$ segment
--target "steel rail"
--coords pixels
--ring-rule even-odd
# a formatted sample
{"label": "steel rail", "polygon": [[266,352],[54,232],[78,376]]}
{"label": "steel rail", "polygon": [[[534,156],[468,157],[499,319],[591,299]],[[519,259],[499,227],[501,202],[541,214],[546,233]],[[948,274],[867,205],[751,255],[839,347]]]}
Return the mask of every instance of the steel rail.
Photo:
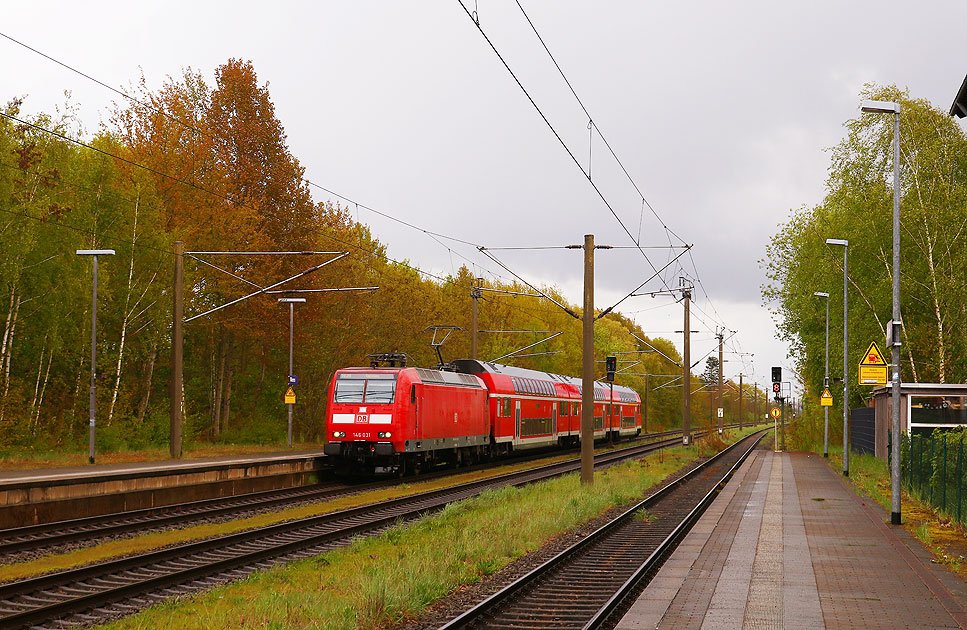
{"label": "steel rail", "polygon": [[[517,486],[562,475],[579,469],[580,461],[568,460],[447,488],[303,519],[187,544],[173,549],[165,549],[7,584],[0,586],[0,625],[13,628],[31,626],[187,583],[307,549],[344,540],[367,531],[376,530],[441,509],[453,501],[474,496],[486,489],[511,485]],[[677,437],[599,455],[595,466],[603,467],[678,443]],[[183,566],[199,560],[198,555],[207,556],[196,566]],[[99,580],[110,583],[106,588],[91,583]],[[210,560],[219,553],[235,555]],[[243,545],[255,545],[255,550],[246,550]],[[310,531],[329,526],[329,531]],[[129,584],[116,584],[133,578]],[[272,536],[282,539],[273,543]]]}
{"label": "steel rail", "polygon": [[[655,493],[625,510],[619,515],[578,542],[557,554],[546,562],[535,568],[440,627],[439,630],[454,630],[473,627],[495,611],[506,602],[519,595],[563,564],[582,555],[628,521],[639,509],[651,506],[666,498],[683,485],[736,449],[747,440],[741,440]],[[687,531],[691,523],[704,509],[718,491],[721,486],[733,473],[755,447],[768,429],[763,429],[753,443],[729,470],[675,528],[654,553],[649,555],[647,568],[634,571],[635,581],[629,578],[621,587],[622,598],[615,594],[606,602],[607,612],[602,614],[602,608],[591,619],[596,625],[592,626],[590,621],[583,627],[587,629],[600,627],[600,622],[608,617],[628,593],[638,585],[641,579],[668,548],[676,534]]]}
{"label": "steel rail", "polygon": [[[162,506],[25,526],[0,530],[0,558],[6,557],[43,547],[119,535],[144,530],[180,525],[234,513],[239,510],[256,511],[289,504],[338,497],[396,485],[407,480],[393,479],[358,485],[318,488],[297,487],[248,493],[227,497],[213,498]],[[428,480],[463,472],[481,470],[550,456],[546,450],[524,456],[456,470],[434,472],[420,476],[419,480]],[[644,435],[645,439],[681,434],[679,430]]]}
{"label": "steel rail", "polygon": [[604,623],[641,584],[648,574],[659,567],[663,562],[667,554],[671,552],[713,501],[717,495],[763,438],[768,429],[764,429],[738,460],[664,540],[656,550],[652,552],[636,571],[585,625],[583,630],[594,630],[603,627]]}

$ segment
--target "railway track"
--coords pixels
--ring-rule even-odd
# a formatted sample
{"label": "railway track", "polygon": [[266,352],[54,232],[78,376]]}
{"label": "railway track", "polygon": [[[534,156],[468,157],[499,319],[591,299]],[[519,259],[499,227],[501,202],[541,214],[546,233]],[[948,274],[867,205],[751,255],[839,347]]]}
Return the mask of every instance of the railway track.
{"label": "railway track", "polygon": [[[347,543],[352,537],[371,533],[443,508],[449,503],[474,496],[488,489],[529,483],[562,475],[580,468],[580,460],[568,460],[443,489],[379,503],[282,523],[56,573],[0,585],[0,628],[39,627],[74,627],[78,624],[86,625],[129,613],[161,600],[241,577],[254,570],[292,559],[314,555]],[[677,436],[667,439],[601,454],[595,458],[595,467],[599,469],[679,443]]]}
{"label": "railway track", "polygon": [[[361,484],[327,482],[314,486],[265,491],[103,515],[0,530],[0,560],[7,563],[24,559],[40,548],[46,553],[66,549],[73,545],[106,539],[114,539],[146,532],[167,529],[220,519],[237,518],[308,502],[326,500],[392,486],[401,483],[398,478]],[[423,481],[443,476],[548,457],[547,451],[473,467],[421,475],[418,480]],[[650,434],[646,438],[680,435],[680,430],[662,433]]]}
{"label": "railway track", "polygon": [[631,507],[609,523],[444,625],[439,630],[476,629],[576,629],[587,630],[611,627],[639,593],[728,479],[762,438],[761,433],[746,438],[653,495]]}

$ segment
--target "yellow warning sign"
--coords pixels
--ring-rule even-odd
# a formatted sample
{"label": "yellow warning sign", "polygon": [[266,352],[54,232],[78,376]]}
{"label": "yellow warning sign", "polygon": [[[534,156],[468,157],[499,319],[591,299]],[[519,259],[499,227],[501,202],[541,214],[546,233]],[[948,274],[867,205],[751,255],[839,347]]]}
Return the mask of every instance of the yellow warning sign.
{"label": "yellow warning sign", "polygon": [[863,357],[859,365],[858,376],[858,381],[860,385],[887,385],[888,366],[880,350],[874,340],[870,345]]}
{"label": "yellow warning sign", "polygon": [[824,391],[821,397],[821,406],[827,407],[832,406],[833,402],[833,398],[828,388],[824,388]]}
{"label": "yellow warning sign", "polygon": [[874,341],[870,345],[863,358],[860,365],[871,366],[886,366],[886,363],[880,350]]}
{"label": "yellow warning sign", "polygon": [[290,386],[285,393],[284,400],[285,404],[296,404],[296,395],[293,388]]}
{"label": "yellow warning sign", "polygon": [[771,413],[773,417],[778,419],[781,415],[781,411],[780,408],[776,407],[771,409]]}

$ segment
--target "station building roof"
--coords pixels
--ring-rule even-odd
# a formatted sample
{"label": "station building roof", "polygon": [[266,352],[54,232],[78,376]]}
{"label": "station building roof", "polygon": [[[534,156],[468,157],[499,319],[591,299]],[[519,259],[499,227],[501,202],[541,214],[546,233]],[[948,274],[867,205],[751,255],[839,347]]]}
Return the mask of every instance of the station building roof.
{"label": "station building roof", "polygon": [[959,118],[964,118],[967,114],[967,78],[966,76],[951,106],[949,114],[952,116],[956,116]]}

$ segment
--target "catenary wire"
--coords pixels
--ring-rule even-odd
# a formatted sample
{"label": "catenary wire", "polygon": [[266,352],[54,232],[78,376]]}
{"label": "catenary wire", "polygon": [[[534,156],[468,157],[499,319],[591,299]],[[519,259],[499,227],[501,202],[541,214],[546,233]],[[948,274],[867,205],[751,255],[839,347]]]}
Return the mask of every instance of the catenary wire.
{"label": "catenary wire", "polygon": [[[635,243],[634,237],[598,186],[591,178],[580,162],[527,90],[497,48],[477,21],[473,17],[462,0],[456,0],[460,5],[508,72],[514,80],[571,159],[584,175],[596,193],[617,221],[630,240]],[[639,248],[640,252],[653,271],[657,273],[657,269],[654,264],[643,250]],[[667,289],[669,288],[663,277],[658,276]]]}
{"label": "catenary wire", "polygon": [[[226,196],[150,167],[116,155],[56,131],[28,122],[4,112],[0,111],[0,116],[7,118],[34,129],[54,136],[71,143],[88,149],[174,181],[227,201],[232,204],[258,212],[256,208],[243,203],[238,203]],[[442,282],[447,282],[447,279],[423,270],[418,267],[391,258],[383,254],[379,254],[360,245],[346,241],[324,231],[316,229],[313,232],[331,240],[405,267],[425,276],[430,277]]]}
{"label": "catenary wire", "polygon": [[[180,125],[185,128],[199,134],[211,136],[176,116],[172,115],[164,110],[114,87],[25,43],[18,40],[0,31],[0,36],[37,54],[131,101],[149,109]],[[361,207],[383,217],[429,235],[476,247],[480,245],[462,239],[423,228],[359,202],[320,185],[306,178],[301,179],[309,185],[354,204],[357,208]],[[479,266],[494,278],[505,279],[478,263],[460,255],[459,252],[454,252],[469,263]],[[181,182],[191,185],[187,182]]]}
{"label": "catenary wire", "polygon": [[517,5],[563,79],[578,103],[588,118],[589,124],[597,133],[629,181],[637,192],[643,204],[647,206],[666,232],[672,234],[682,242],[686,242],[666,224],[645,196],[638,185],[612,147],[589,111],[547,45],[544,39],[527,13],[519,0],[516,1]]}
{"label": "catenary wire", "polygon": [[[593,128],[604,143],[614,159],[641,198],[643,205],[646,205],[668,234],[673,235],[684,244],[684,239],[668,226],[642,192],[640,188],[610,144],[577,92],[563,70],[534,23],[519,0],[515,0],[518,7],[577,102],[589,120],[589,128]],[[707,301],[721,322],[721,314],[717,311],[700,279],[692,254],[688,252],[696,277],[696,281],[700,285]],[[639,240],[633,239],[637,244]]]}
{"label": "catenary wire", "polygon": [[[108,84],[35,48],[4,33],[0,32],[1,36],[43,57],[48,60],[69,70],[127,99],[137,103],[158,113],[186,128],[200,134],[203,133],[195,127],[170,114],[162,109],[154,106]],[[668,227],[641,192],[639,187],[616,154],[607,139],[595,123],[578,95],[548,48],[536,27],[518,1],[519,7],[555,65],[575,97],[589,118],[589,124],[595,128],[599,136],[608,148],[612,155],[641,197],[643,204],[647,205],[666,231],[671,233],[684,243],[680,236]],[[131,161],[73,139],[65,135],[32,124],[14,117],[7,116],[19,122],[58,136],[65,140],[104,154],[152,172],[160,176],[172,180],[234,203],[229,197],[219,194],[188,181]],[[469,241],[426,229],[361,203],[313,182],[307,178],[303,178],[308,185],[315,187],[337,197],[341,198],[359,207],[360,206],[378,215],[424,233],[431,237],[437,237],[472,246],[480,247]],[[592,181],[593,186],[627,234],[636,244],[636,249],[643,250],[639,242],[633,238],[627,228]],[[518,80],[518,84],[527,96],[564,147],[570,153],[569,149],[534,102]],[[384,259],[400,264],[429,277],[442,281],[446,279],[407,264],[401,263],[383,255]],[[345,244],[372,255],[377,255],[374,251],[368,250],[364,247],[338,239],[332,235],[320,232],[331,240]],[[434,240],[447,249],[451,254],[455,253],[461,258],[472,265],[479,266],[476,262],[444,245],[434,238]],[[481,268],[495,278],[503,278],[499,274],[495,274],[481,265]],[[654,270],[658,273],[654,266],[642,250],[643,255]],[[481,32],[493,49],[493,45],[481,28]],[[515,79],[517,78],[504,61],[505,66]],[[494,51],[503,63],[503,59],[495,48]],[[69,227],[65,224],[53,223],[60,226]],[[694,261],[692,257],[693,268],[695,268]],[[649,249],[658,247],[645,247]],[[703,290],[708,298],[703,285]],[[664,284],[664,278],[660,278]],[[615,246],[623,248],[626,246]]]}

